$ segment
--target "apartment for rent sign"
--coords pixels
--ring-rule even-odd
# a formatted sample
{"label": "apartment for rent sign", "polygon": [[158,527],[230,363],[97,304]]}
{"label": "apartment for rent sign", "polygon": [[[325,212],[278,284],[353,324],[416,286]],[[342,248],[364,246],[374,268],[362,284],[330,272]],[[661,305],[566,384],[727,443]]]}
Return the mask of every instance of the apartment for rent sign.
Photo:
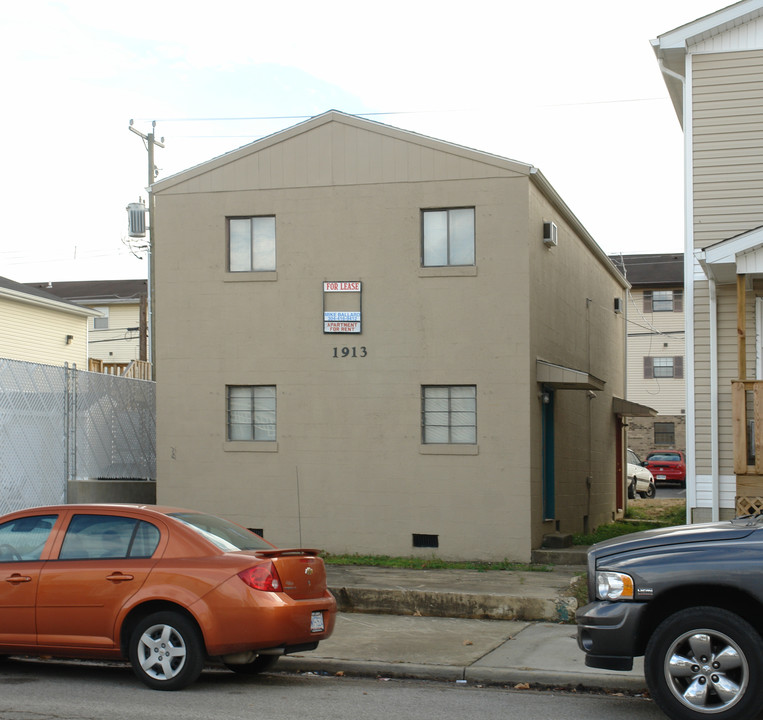
{"label": "apartment for rent sign", "polygon": [[361,333],[361,282],[357,281],[323,282],[324,333]]}

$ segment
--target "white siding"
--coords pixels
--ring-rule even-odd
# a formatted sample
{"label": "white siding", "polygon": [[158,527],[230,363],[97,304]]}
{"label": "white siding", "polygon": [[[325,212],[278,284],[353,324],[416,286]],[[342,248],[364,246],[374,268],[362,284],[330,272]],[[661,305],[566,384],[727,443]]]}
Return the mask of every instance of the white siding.
{"label": "white siding", "polygon": [[100,305],[96,307],[108,307],[108,329],[97,330],[93,329],[94,319],[89,320],[90,333],[89,338],[89,357],[107,362],[128,362],[139,359],[139,332],[128,328],[138,328],[140,323],[140,305],[131,303],[121,303],[109,305]]}
{"label": "white siding", "polygon": [[[6,298],[0,298],[0,357],[11,359],[52,365],[75,364],[82,369],[87,369],[87,318],[49,308],[26,304]],[[73,335],[71,343],[66,342],[67,335]]]}
{"label": "white siding", "polygon": [[646,312],[644,308],[644,289],[635,289],[631,292],[627,308],[628,324],[628,365],[627,369],[628,387],[627,395],[629,400],[654,408],[661,415],[683,415],[686,409],[685,388],[685,361],[683,378],[654,378],[648,379],[644,377],[644,357],[680,357],[685,360],[685,345],[684,312]]}
{"label": "white siding", "polygon": [[757,18],[753,20],[701,41],[692,47],[692,51],[696,53],[714,53],[754,49],[763,47],[763,18]]}

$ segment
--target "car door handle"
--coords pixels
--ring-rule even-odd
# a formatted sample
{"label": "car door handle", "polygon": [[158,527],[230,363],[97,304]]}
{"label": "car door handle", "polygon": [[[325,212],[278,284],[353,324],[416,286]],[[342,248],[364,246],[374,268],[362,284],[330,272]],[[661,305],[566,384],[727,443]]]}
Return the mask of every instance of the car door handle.
{"label": "car door handle", "polygon": [[133,580],[135,576],[128,574],[124,574],[120,572],[115,572],[105,578],[109,581],[116,583]]}
{"label": "car door handle", "polygon": [[27,582],[31,582],[32,578],[29,576],[25,576],[15,573],[14,574],[6,578],[6,582],[13,584],[17,584]]}

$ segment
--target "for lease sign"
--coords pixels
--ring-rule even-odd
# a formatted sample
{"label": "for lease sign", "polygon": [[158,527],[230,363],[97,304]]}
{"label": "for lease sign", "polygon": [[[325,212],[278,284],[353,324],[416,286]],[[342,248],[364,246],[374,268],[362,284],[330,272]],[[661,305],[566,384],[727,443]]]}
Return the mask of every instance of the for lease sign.
{"label": "for lease sign", "polygon": [[361,292],[361,282],[357,281],[355,282],[324,282],[324,292]]}
{"label": "for lease sign", "polygon": [[[360,295],[352,299],[348,297],[340,303],[336,301],[332,302],[333,307],[345,305],[344,309],[333,309],[329,311],[324,310],[324,333],[361,333]],[[361,281],[328,281],[323,283],[323,293],[361,293]]]}

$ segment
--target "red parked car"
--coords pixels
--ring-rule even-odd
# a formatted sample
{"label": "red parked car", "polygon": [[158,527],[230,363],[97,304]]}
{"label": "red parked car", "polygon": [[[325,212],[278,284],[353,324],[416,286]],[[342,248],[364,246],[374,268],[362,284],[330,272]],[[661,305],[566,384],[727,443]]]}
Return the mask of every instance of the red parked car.
{"label": "red parked car", "polygon": [[685,487],[686,481],[686,471],[685,456],[682,451],[674,450],[666,451],[655,451],[648,454],[646,460],[645,465],[652,473],[656,482],[670,482],[679,483]]}

